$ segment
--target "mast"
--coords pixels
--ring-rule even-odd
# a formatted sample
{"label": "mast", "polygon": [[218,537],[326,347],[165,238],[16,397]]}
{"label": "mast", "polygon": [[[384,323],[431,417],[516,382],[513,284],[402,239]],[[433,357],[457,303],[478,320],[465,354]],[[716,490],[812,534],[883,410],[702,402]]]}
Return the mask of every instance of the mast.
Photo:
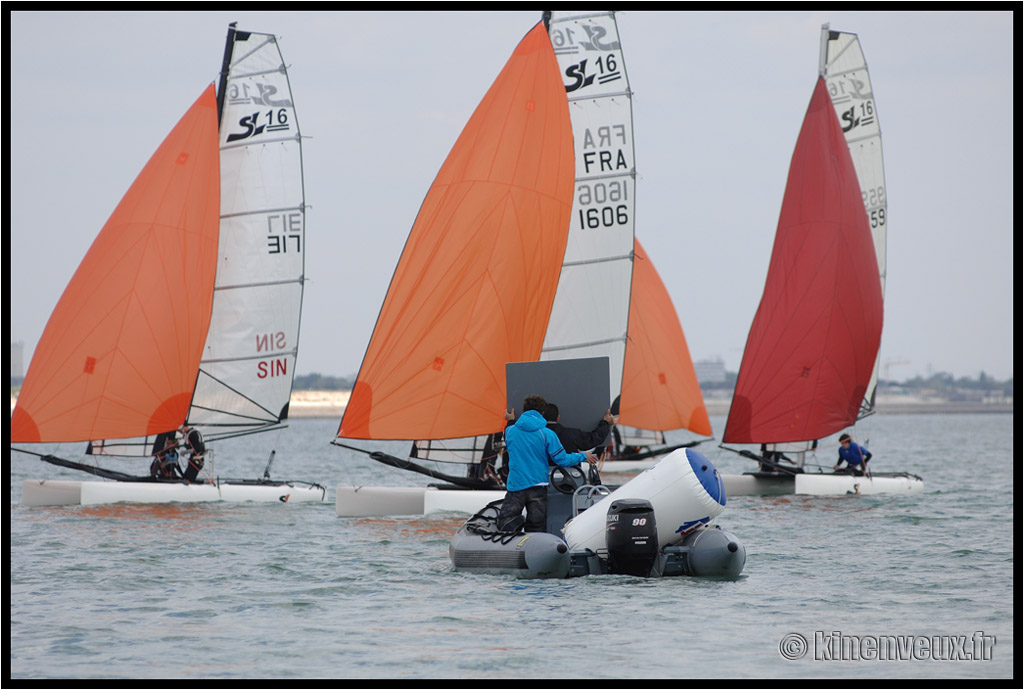
{"label": "mast", "polygon": [[218,125],[222,125],[222,120],[225,95],[233,50],[236,22],[231,22],[229,26],[227,34],[225,48],[217,91],[217,109]]}
{"label": "mast", "polygon": [[821,28],[820,40],[819,61],[818,72],[819,76],[824,77],[826,76],[827,61],[827,47],[830,33],[829,28],[829,23],[824,23]]}

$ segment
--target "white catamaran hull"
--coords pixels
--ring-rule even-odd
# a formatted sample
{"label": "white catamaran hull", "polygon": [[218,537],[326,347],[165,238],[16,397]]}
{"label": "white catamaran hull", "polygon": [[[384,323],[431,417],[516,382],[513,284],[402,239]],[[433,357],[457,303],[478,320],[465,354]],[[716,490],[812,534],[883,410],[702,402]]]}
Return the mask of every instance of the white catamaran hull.
{"label": "white catamaran hull", "polygon": [[443,489],[427,487],[339,486],[336,489],[336,511],[339,516],[346,517],[421,516],[434,513],[450,512],[472,514],[479,512],[491,501],[504,499],[504,490],[477,490]]}
{"label": "white catamaran hull", "polygon": [[912,474],[874,475],[870,477],[861,477],[849,475],[808,473],[803,474],[770,476],[765,473],[751,473],[739,475],[722,475],[727,496],[748,495],[856,495],[921,493],[925,489],[922,478]]}
{"label": "white catamaran hull", "polygon": [[[341,486],[335,490],[337,515],[344,517],[420,516],[434,513],[449,512],[474,514],[480,511],[491,501],[503,499],[505,494],[504,490],[477,490],[445,489],[433,487]],[[636,473],[651,468],[661,460],[661,456],[637,461],[615,461],[605,463],[601,470],[602,474]],[[588,466],[584,463],[580,468],[585,474]]]}
{"label": "white catamaran hull", "polygon": [[214,484],[193,484],[98,481],[34,480],[24,480],[22,492],[22,506],[76,505],[93,505],[125,502],[142,503],[250,502],[322,502],[326,496],[326,488],[319,486],[294,485],[289,483],[243,483],[221,482]]}
{"label": "white catamaran hull", "polygon": [[[661,455],[640,460],[623,460],[607,461],[600,466],[600,471],[602,475],[606,474],[610,475],[617,474],[631,474],[641,472],[654,466],[665,456]],[[581,465],[581,469],[586,470],[586,465]]]}

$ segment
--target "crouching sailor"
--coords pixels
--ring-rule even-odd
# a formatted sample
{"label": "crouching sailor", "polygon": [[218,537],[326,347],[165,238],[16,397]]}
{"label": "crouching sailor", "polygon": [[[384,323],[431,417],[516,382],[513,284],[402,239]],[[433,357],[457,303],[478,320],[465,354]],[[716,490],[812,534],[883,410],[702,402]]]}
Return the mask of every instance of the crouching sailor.
{"label": "crouching sailor", "polygon": [[[864,476],[867,472],[867,464],[873,455],[867,449],[855,443],[848,434],[843,433],[840,437],[839,461],[832,470],[857,476]],[[841,470],[839,469],[845,460],[847,467]]]}
{"label": "crouching sailor", "polygon": [[177,442],[172,431],[169,436],[165,440],[164,447],[155,456],[150,467],[150,476],[156,479],[179,480],[183,477],[179,464],[179,458],[177,450]]}
{"label": "crouching sailor", "polygon": [[556,435],[547,425],[547,421],[543,415],[549,404],[540,396],[532,395],[525,398],[523,404],[523,413],[515,423],[505,430],[505,440],[509,458],[509,473],[506,485],[507,492],[498,515],[497,524],[501,531],[516,531],[522,525],[521,516],[524,505],[526,509],[525,532],[546,532],[547,514],[547,489],[549,473],[549,459],[557,465],[565,467],[576,466],[585,461],[595,466],[598,458],[591,453],[567,453]]}

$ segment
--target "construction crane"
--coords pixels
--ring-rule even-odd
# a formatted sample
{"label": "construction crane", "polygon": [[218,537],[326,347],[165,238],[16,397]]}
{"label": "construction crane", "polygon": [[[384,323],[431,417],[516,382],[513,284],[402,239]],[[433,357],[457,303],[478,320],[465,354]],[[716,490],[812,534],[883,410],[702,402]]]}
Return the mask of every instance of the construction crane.
{"label": "construction crane", "polygon": [[891,381],[889,371],[891,366],[903,365],[912,363],[908,360],[900,359],[889,359],[884,362],[883,367],[884,377],[885,381],[889,382]]}

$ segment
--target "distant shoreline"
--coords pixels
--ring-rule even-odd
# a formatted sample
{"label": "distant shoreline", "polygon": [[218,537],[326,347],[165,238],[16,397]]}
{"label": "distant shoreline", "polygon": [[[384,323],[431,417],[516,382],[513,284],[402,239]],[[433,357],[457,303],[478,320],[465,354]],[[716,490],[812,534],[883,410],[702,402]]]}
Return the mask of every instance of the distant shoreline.
{"label": "distant shoreline", "polygon": [[[1014,413],[1013,402],[990,403],[969,401],[952,401],[939,398],[925,398],[909,396],[880,396],[877,401],[876,410],[877,414],[947,414],[976,413]],[[292,418],[340,418],[344,411],[350,395],[350,391],[293,391],[288,415]],[[731,398],[706,398],[705,403],[709,416],[727,416]]]}
{"label": "distant shoreline", "polygon": [[[1014,413],[1013,402],[952,401],[940,398],[909,396],[879,396],[876,403],[876,414],[965,414]],[[350,396],[351,391],[325,391],[297,390],[292,393],[289,408],[289,418],[334,418],[340,420]],[[710,417],[724,417],[729,413],[730,398],[705,398],[705,404]],[[11,411],[17,398],[11,395]]]}

